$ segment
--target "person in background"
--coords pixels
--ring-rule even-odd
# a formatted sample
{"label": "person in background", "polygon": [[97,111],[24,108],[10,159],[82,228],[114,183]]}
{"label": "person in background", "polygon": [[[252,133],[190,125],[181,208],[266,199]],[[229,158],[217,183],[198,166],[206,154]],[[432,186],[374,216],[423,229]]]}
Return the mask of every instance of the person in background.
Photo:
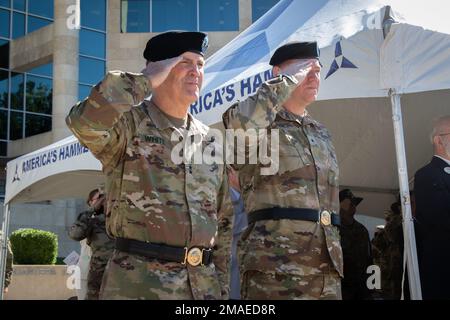
{"label": "person in background", "polygon": [[350,189],[345,189],[339,192],[341,222],[340,231],[344,262],[344,278],[342,281],[342,294],[343,300],[367,300],[371,298],[371,293],[367,285],[367,268],[373,264],[370,239],[368,231],[364,225],[357,221],[354,217],[356,213],[356,208],[363,198],[354,196]]}
{"label": "person in background", "polygon": [[238,174],[235,170],[227,166],[230,191],[230,195],[234,210],[233,233],[233,237],[231,251],[230,283],[230,298],[235,300],[240,299],[240,275],[238,247],[239,239],[244,231],[247,227],[247,215],[244,209],[244,205],[241,193]]}
{"label": "person in background", "polygon": [[114,250],[114,240],[110,238],[106,232],[105,219],[105,195],[98,189],[94,189],[89,194],[87,202],[89,209],[81,213],[69,230],[69,237],[77,241],[81,241],[85,239],[87,244],[91,249],[91,257],[89,265],[89,270],[87,280],[87,289],[86,300],[98,300],[103,277],[107,264]]}
{"label": "person in background", "polygon": [[419,269],[423,299],[450,299],[450,279],[447,275],[450,263],[450,251],[448,246],[450,242],[450,115],[445,115],[434,121],[431,136],[434,154],[429,164],[418,170],[415,175],[414,186],[416,201],[415,228]]}
{"label": "person in background", "polygon": [[[11,245],[10,242],[6,236],[5,239],[7,247],[6,268],[5,273],[4,292],[7,293],[8,291],[8,287],[10,284],[12,280],[13,270],[13,253],[11,249]],[[3,238],[3,235],[1,229],[0,231],[0,240],[4,239]],[[1,245],[0,248],[1,250]]]}

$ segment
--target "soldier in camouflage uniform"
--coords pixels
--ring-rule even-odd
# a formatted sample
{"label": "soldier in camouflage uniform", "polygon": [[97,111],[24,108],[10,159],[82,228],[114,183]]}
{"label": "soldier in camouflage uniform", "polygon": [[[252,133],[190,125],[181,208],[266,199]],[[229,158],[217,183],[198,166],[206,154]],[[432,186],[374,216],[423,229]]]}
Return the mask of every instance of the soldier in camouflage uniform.
{"label": "soldier in camouflage uniform", "polygon": [[[107,232],[116,238],[116,249],[108,265],[101,292],[101,299],[227,299],[229,290],[229,263],[233,212],[229,194],[224,164],[194,164],[189,161],[175,162],[173,156],[183,152],[179,141],[199,141],[201,147],[216,147],[215,140],[209,136],[209,128],[187,113],[189,105],[198,99],[203,77],[204,54],[207,46],[207,35],[199,32],[167,32],[154,37],[148,41],[144,54],[147,64],[142,73],[111,71],[91,92],[88,98],[73,107],[67,119],[67,124],[78,138],[102,163],[107,182]],[[151,95],[151,101],[143,100]]]}
{"label": "soldier in camouflage uniform", "polygon": [[105,269],[114,249],[114,241],[107,235],[106,230],[104,207],[105,196],[97,189],[90,192],[87,204],[91,207],[87,211],[80,213],[76,221],[71,227],[69,231],[69,237],[77,241],[86,240],[91,249],[92,253],[89,266],[89,270],[87,280],[87,289],[86,300],[96,300],[98,299],[104,273]]}
{"label": "soldier in camouflage uniform", "polygon": [[378,300],[381,299],[385,299],[384,290],[386,286],[384,279],[385,275],[384,269],[387,264],[387,258],[386,254],[387,246],[388,245],[384,233],[384,225],[376,226],[376,230],[374,236],[371,242],[372,248],[373,263],[380,268],[381,276],[381,289],[376,289],[373,295],[374,299]]}
{"label": "soldier in camouflage uniform", "polygon": [[[9,240],[8,241],[6,237],[5,238],[7,242],[7,253],[6,262],[5,279],[4,286],[5,294],[8,290],[8,286],[10,285],[12,279],[13,269],[13,254],[11,248],[11,246]],[[1,229],[0,232],[0,240],[3,239],[3,235]],[[1,250],[1,245],[0,248]]]}
{"label": "soldier in camouflage uniform", "polygon": [[403,249],[404,245],[403,236],[403,221],[401,211],[401,205],[398,201],[396,210],[392,208],[387,214],[386,223],[383,234],[387,244],[385,253],[386,257],[386,263],[381,270],[381,284],[384,298],[391,300],[400,300],[402,292],[403,262]]}
{"label": "soldier in camouflage uniform", "polygon": [[[230,107],[223,115],[223,121],[226,128],[232,129],[279,130],[279,171],[272,175],[261,175],[262,164],[232,164],[239,173],[241,187],[249,224],[240,241],[241,299],[341,299],[340,278],[343,274],[343,261],[338,227],[338,164],[330,135],[326,128],[310,116],[304,109],[316,99],[320,80],[320,68],[317,43],[292,43],[278,48],[270,60],[275,78],[262,84],[255,95]],[[234,151],[240,154],[245,151],[238,148]]]}
{"label": "soldier in camouflage uniform", "polygon": [[[375,264],[379,265],[381,272],[381,287],[382,297],[387,300],[397,300],[401,299],[402,293],[403,265],[404,248],[403,227],[403,222],[400,198],[397,202],[393,203],[390,209],[385,212],[386,225],[382,230],[375,235],[372,243],[374,254],[374,260]],[[412,190],[410,194],[412,214],[415,215],[415,200],[414,193]],[[409,296],[409,292],[405,292],[405,299]],[[407,284],[407,279],[404,283]]]}

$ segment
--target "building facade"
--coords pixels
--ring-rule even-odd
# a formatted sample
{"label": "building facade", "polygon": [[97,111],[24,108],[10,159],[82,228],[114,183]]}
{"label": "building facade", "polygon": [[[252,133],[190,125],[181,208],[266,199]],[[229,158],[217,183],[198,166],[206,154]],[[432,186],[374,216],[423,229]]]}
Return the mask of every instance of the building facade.
{"label": "building facade", "polygon": [[[3,200],[5,189],[5,167],[7,161],[67,137],[71,134],[65,124],[65,116],[74,104],[88,95],[92,86],[100,80],[108,70],[125,70],[138,73],[146,64],[142,54],[147,40],[155,34],[169,30],[203,31],[208,33],[210,46],[208,56],[218,50],[244,30],[280,0],[0,0],[0,201]],[[73,250],[79,251],[79,245],[66,237],[67,229],[85,205],[84,199],[64,199],[45,203],[12,205],[10,232],[22,227],[32,227],[56,232],[59,237],[59,256],[65,256]],[[80,9],[80,27],[77,28],[77,5]]]}

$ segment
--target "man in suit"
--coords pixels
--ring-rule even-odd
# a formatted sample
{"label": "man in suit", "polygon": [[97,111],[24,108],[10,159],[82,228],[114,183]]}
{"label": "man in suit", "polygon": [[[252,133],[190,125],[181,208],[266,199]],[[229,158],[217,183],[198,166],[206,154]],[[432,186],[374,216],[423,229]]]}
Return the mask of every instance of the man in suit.
{"label": "man in suit", "polygon": [[450,299],[450,278],[448,272],[450,265],[450,251],[449,247],[450,239],[450,114],[437,119],[434,123],[431,138],[434,149],[434,155],[430,163],[416,172],[414,186],[416,197],[416,214],[415,225],[419,267],[423,299]]}

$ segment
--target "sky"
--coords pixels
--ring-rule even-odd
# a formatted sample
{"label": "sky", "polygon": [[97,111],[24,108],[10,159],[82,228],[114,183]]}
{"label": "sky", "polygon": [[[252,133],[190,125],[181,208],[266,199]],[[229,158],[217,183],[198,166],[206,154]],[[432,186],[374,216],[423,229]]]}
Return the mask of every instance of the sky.
{"label": "sky", "polygon": [[402,12],[408,22],[411,24],[424,26],[428,29],[450,34],[450,21],[449,17],[450,7],[450,0],[390,0],[386,2],[392,3],[394,10],[399,7],[398,11]]}

